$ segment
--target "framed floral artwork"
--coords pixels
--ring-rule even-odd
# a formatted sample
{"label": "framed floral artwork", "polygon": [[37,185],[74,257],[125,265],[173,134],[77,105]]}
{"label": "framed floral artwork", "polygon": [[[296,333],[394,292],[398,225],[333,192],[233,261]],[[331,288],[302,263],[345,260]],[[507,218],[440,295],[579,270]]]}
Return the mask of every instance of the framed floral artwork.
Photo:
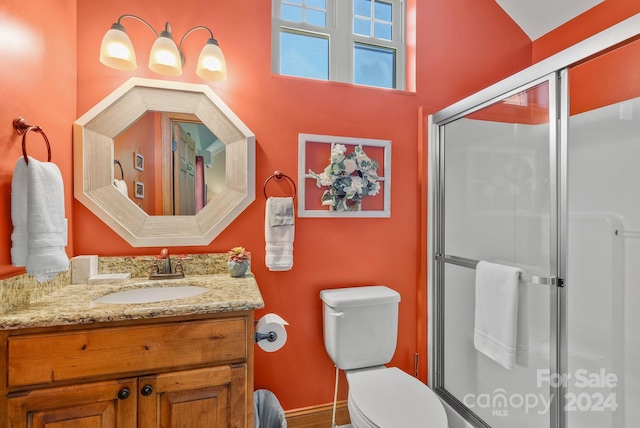
{"label": "framed floral artwork", "polygon": [[298,217],[390,217],[391,167],[391,140],[383,140],[308,134],[299,134],[298,169],[299,196],[298,201]]}

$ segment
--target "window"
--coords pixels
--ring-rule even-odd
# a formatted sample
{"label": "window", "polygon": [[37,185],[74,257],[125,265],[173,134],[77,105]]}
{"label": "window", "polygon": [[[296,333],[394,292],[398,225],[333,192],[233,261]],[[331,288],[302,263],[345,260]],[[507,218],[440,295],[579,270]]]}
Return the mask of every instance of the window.
{"label": "window", "polygon": [[272,32],[272,72],[279,74],[388,88],[405,89],[405,63],[404,0],[272,0],[273,7]]}

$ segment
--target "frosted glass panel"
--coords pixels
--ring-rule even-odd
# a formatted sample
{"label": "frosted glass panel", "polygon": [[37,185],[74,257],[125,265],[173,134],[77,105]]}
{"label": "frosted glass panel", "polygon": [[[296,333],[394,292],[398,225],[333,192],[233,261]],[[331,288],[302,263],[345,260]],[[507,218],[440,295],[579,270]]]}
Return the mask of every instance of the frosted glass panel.
{"label": "frosted glass panel", "polygon": [[[517,266],[530,275],[552,276],[550,242],[551,231],[550,216],[551,203],[549,100],[549,88],[546,82],[444,125],[444,234],[443,251],[445,255]],[[525,315],[529,349],[522,363],[509,370],[474,349],[475,289],[475,269],[444,263],[444,326],[443,387],[471,411],[493,428],[548,428],[551,415],[550,346],[552,287],[520,281],[517,291],[526,297],[518,308]]]}
{"label": "frosted glass panel", "polygon": [[[462,257],[521,266],[530,274],[548,275],[550,271],[549,214],[550,204],[548,107],[543,105],[514,105],[505,100],[445,126],[445,253]],[[533,103],[533,95],[548,91],[546,83],[519,94],[519,99]]]}
{"label": "frosted glass panel", "polygon": [[445,268],[445,296],[444,367],[445,389],[493,428],[548,428],[549,424],[551,398],[549,384],[549,370],[550,292],[549,287],[520,282],[520,292],[526,292],[528,301],[529,343],[528,363],[508,370],[475,349],[473,341],[475,296],[475,270],[448,264]]}
{"label": "frosted glass panel", "polygon": [[568,155],[569,228],[567,290],[568,346],[567,419],[569,428],[596,428],[605,427],[624,428],[637,427],[640,416],[640,368],[640,310],[640,215],[640,98],[635,98],[570,117]]}

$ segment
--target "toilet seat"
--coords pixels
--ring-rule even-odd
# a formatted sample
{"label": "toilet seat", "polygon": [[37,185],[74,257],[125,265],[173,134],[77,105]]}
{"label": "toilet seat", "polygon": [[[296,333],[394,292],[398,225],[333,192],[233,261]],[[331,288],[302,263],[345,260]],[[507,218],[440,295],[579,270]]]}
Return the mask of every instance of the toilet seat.
{"label": "toilet seat", "polygon": [[350,410],[357,412],[357,419],[363,419],[370,427],[389,428],[416,428],[420,427],[439,428],[444,428],[448,427],[446,414],[443,406],[436,394],[423,383],[399,369],[381,367],[381,368],[347,371],[347,377],[349,385],[349,392]]}

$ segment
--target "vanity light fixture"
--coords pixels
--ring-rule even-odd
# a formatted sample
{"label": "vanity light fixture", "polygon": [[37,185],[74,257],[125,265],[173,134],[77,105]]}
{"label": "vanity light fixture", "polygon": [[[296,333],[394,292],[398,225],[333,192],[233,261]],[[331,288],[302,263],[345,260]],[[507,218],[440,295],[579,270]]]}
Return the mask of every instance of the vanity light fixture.
{"label": "vanity light fixture", "polygon": [[177,46],[174,41],[169,23],[165,23],[165,29],[160,34],[145,20],[135,15],[126,14],[119,17],[117,22],[112,25],[103,38],[100,51],[100,62],[110,67],[122,70],[132,70],[137,68],[135,53],[130,39],[120,21],[124,18],[133,18],[142,22],[156,34],[156,40],[153,45],[149,57],[149,68],[156,73],[168,76],[178,76],[182,74],[182,66],[184,62],[184,56],[181,49],[184,41],[188,35],[199,29],[207,30],[210,36],[202,50],[197,63],[196,74],[205,80],[216,81],[226,80],[226,63],[222,52],[211,30],[204,26],[197,26],[187,31]]}

